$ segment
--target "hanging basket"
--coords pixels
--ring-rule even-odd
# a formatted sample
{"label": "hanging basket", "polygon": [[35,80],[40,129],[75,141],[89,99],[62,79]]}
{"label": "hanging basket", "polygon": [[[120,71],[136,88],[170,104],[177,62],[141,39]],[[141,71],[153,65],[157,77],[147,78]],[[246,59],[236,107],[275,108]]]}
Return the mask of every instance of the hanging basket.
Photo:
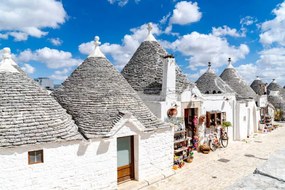
{"label": "hanging basket", "polygon": [[167,112],[168,117],[171,118],[176,116],[177,114],[177,109],[175,108],[170,108]]}

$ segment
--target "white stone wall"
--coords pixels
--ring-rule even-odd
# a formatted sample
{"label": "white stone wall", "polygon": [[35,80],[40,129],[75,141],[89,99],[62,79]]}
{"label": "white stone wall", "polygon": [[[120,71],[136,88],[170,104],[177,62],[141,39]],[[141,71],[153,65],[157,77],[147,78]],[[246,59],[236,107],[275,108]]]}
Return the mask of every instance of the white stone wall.
{"label": "white stone wall", "polygon": [[144,132],[139,129],[134,123],[136,123],[135,119],[132,118],[123,124],[120,128],[115,134],[113,138],[115,139],[119,137],[130,136],[134,136],[134,140],[135,174],[135,179],[139,181],[145,180],[149,182],[156,178],[161,178],[166,175],[172,172],[173,158],[174,129],[170,127],[165,128],[154,131]]}
{"label": "white stone wall", "polygon": [[[129,118],[123,118],[113,130],[113,135],[109,138],[100,139],[81,142],[80,141],[60,143],[58,144],[53,143],[42,145],[34,145],[16,148],[0,148],[0,166],[1,170],[0,175],[0,189],[10,190],[23,189],[78,189],[117,189],[117,137],[134,136],[135,174],[135,179],[141,181],[145,180],[149,182],[156,177],[162,177],[172,172],[173,156],[173,128],[169,127],[152,131],[144,132],[143,127],[134,117]],[[44,150],[44,163],[28,165],[28,151],[39,150]]]}
{"label": "white stone wall", "polygon": [[[204,95],[204,100],[202,108],[202,114],[205,115],[207,111],[215,111],[226,112],[226,120],[231,122],[233,126],[228,128],[228,133],[230,140],[233,140],[234,138],[234,107],[233,107],[235,103],[235,96],[230,94],[229,95],[221,94],[213,94],[209,95]],[[225,100],[225,98],[228,98],[228,100]]]}
{"label": "white stone wall", "polygon": [[[97,140],[90,143],[86,142],[73,142],[56,144],[34,145],[16,148],[1,148],[0,153],[0,166],[1,170],[0,175],[0,189],[10,190],[23,189],[88,189],[116,189],[117,186],[116,145],[112,139],[106,139],[104,140]],[[28,165],[28,151],[39,150],[43,148],[44,154],[44,163]]]}
{"label": "white stone wall", "polygon": [[173,108],[175,104],[176,106],[177,104],[177,116],[175,117],[182,117],[182,115],[181,102],[172,100],[174,101],[167,101],[169,102],[163,101],[159,102],[151,101],[144,101],[144,102],[156,117],[157,117],[163,121],[167,121],[168,119],[167,111],[171,108]]}
{"label": "white stone wall", "polygon": [[261,95],[263,96],[259,96],[258,103],[259,107],[266,107],[268,103],[267,95]]}
{"label": "white stone wall", "polygon": [[175,59],[173,58],[168,58],[164,61],[163,66],[163,71],[162,88],[161,95],[164,101],[171,101],[176,99],[176,70],[175,72],[176,66]]}
{"label": "white stone wall", "polygon": [[247,120],[248,114],[247,115],[248,109],[247,111],[246,103],[244,102],[237,102],[237,110],[236,114],[237,124],[236,139],[239,140],[245,139],[247,138],[248,128],[248,124]]}
{"label": "white stone wall", "polygon": [[174,142],[173,137],[174,135],[172,130],[161,130],[151,134],[145,134],[141,136],[141,141],[139,149],[140,150],[139,157],[140,162],[139,163],[140,172],[139,173],[140,179],[144,179],[149,181],[153,178],[165,175],[172,171],[173,159]]}
{"label": "white stone wall", "polygon": [[258,129],[258,119],[259,119],[258,115],[259,113],[255,104],[255,101],[253,100],[247,100],[247,102],[245,101],[238,101],[237,104],[236,121],[237,119],[237,132],[236,134],[237,140],[241,140],[245,139],[249,136],[252,136]]}

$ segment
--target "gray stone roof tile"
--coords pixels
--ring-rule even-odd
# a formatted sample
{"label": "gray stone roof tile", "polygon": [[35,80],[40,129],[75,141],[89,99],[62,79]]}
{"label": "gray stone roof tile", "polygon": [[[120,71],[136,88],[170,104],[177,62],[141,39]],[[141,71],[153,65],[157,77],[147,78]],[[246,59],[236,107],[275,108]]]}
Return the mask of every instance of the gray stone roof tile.
{"label": "gray stone roof tile", "polygon": [[255,93],[259,95],[263,95],[266,94],[266,84],[261,81],[260,79],[255,79],[257,80],[254,80],[250,86],[255,92]]}
{"label": "gray stone roof tile", "polygon": [[[160,44],[156,41],[143,41],[140,45],[128,63],[123,69],[121,73],[127,80],[132,87],[137,91],[141,91],[147,94],[159,94],[162,88],[163,68],[163,57],[167,55],[167,53]],[[182,93],[189,85],[194,86],[181,71],[177,65],[176,67],[176,85],[177,93]]]}
{"label": "gray stone roof tile", "polygon": [[280,86],[282,85],[279,85],[275,80],[271,82],[267,87],[267,93],[270,94],[270,91],[278,91],[281,96],[285,99],[285,89]]}
{"label": "gray stone roof tile", "polygon": [[206,94],[225,93],[235,93],[235,91],[225,82],[218,76],[213,72],[208,72],[208,71],[206,72],[200,76],[196,82],[196,85],[201,92],[201,93]]}
{"label": "gray stone roof tile", "polygon": [[16,73],[6,72],[0,72],[0,143],[0,147],[10,147],[31,144],[36,144],[48,142],[53,142],[82,139],[82,136],[78,133],[78,129],[71,118],[55,99],[49,95],[47,91],[42,89],[34,80],[30,78],[17,66],[14,66],[20,71]]}
{"label": "gray stone roof tile", "polygon": [[107,136],[110,131],[124,113],[124,111],[128,111],[138,119],[146,128],[153,129],[163,127],[164,123],[157,118],[146,106],[135,91],[126,80],[105,57],[90,57],[83,62],[64,82],[60,88],[54,91],[54,95],[58,101],[73,117],[83,134],[88,138],[93,138],[99,136]]}
{"label": "gray stone roof tile", "polygon": [[237,99],[245,99],[250,98],[257,99],[257,95],[250,86],[248,86],[244,80],[238,75],[237,71],[233,68],[226,68],[222,73],[220,76],[237,94]]}

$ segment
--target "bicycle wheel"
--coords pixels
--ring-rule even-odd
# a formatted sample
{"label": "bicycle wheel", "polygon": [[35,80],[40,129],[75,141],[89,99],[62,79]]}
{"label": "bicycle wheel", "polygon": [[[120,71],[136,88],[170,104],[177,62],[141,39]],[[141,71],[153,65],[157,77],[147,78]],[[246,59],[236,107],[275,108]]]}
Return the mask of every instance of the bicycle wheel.
{"label": "bicycle wheel", "polygon": [[213,141],[211,139],[209,142],[210,149],[213,151],[215,151],[217,148]]}
{"label": "bicycle wheel", "polygon": [[229,139],[227,134],[223,134],[220,139],[221,144],[225,149],[228,145],[228,139]]}

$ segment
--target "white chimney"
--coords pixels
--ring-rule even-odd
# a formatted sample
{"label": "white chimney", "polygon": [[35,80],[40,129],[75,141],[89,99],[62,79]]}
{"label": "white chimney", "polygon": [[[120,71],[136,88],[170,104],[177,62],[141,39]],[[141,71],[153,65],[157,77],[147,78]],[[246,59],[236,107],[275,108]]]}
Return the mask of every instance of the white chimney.
{"label": "white chimney", "polygon": [[163,73],[162,90],[161,95],[164,100],[167,101],[172,101],[176,100],[176,65],[174,57],[171,55],[166,55],[168,56],[164,56],[163,69]]}

